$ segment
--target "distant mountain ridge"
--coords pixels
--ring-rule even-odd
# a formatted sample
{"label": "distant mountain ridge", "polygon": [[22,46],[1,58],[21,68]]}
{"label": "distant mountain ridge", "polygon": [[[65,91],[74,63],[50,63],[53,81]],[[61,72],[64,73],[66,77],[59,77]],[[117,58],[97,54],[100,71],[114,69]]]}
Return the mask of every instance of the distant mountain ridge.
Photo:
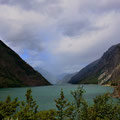
{"label": "distant mountain ridge", "polygon": [[12,87],[29,86],[37,86],[46,85],[50,85],[50,83],[39,73],[33,69],[33,68],[20,58],[20,56],[11,49],[0,40],[0,87]]}
{"label": "distant mountain ridge", "polygon": [[68,73],[63,73],[58,75],[57,74],[57,78],[60,80],[62,80],[67,74]]}
{"label": "distant mountain ridge", "polygon": [[59,80],[58,83],[59,84],[61,84],[68,83],[73,76],[77,74],[77,72],[75,73],[69,73],[65,75],[62,79],[63,80]]}
{"label": "distant mountain ridge", "polygon": [[102,57],[99,59],[90,64],[81,70],[74,76],[73,76],[69,82],[69,83],[78,84],[78,83],[85,84],[102,84],[100,85],[107,84],[117,84],[120,80],[120,44],[116,44],[118,45],[115,45],[108,49],[108,51],[104,53]]}
{"label": "distant mountain ridge", "polygon": [[55,83],[59,80],[58,79],[57,77],[46,70],[41,68],[34,68],[39,72],[52,84],[57,84]]}

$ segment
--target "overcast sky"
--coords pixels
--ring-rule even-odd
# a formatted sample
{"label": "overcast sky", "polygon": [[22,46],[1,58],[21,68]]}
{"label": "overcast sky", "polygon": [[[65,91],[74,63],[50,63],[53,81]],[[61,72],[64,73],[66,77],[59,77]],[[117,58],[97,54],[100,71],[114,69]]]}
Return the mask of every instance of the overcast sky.
{"label": "overcast sky", "polygon": [[120,0],[60,0],[0,0],[0,38],[8,45],[14,50],[25,60],[34,67],[39,67],[45,69],[50,72],[55,74],[59,74],[67,72],[74,72],[79,70],[91,62],[101,57],[102,54],[111,46],[115,44],[120,43]]}

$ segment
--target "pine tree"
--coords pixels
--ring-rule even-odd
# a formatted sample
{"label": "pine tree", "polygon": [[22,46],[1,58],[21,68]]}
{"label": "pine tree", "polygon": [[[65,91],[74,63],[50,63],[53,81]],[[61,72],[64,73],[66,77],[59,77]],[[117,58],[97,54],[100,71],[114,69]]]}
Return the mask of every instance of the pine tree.
{"label": "pine tree", "polygon": [[66,111],[68,108],[70,104],[66,98],[65,100],[64,94],[62,88],[61,90],[60,97],[59,98],[55,100],[57,109],[57,114],[58,120],[66,120],[67,114],[66,116]]}

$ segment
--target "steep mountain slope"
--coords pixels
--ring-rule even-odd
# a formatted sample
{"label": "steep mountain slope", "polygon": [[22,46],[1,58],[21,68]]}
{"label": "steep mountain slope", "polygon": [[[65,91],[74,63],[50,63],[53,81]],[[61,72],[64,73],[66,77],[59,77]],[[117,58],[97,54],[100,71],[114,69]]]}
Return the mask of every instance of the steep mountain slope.
{"label": "steep mountain slope", "polygon": [[75,84],[79,83],[90,84],[98,84],[96,83],[103,84],[113,84],[113,85],[118,83],[120,80],[120,44],[118,44],[113,46],[106,52],[105,52],[101,58],[90,64],[81,70],[80,69],[79,73],[72,77],[70,81],[68,82]]}
{"label": "steep mountain slope", "polygon": [[61,84],[68,83],[73,76],[77,74],[78,73],[72,73],[70,74],[66,74],[63,78],[63,79],[58,81],[58,84]]}
{"label": "steep mountain slope", "polygon": [[52,84],[56,84],[57,80],[58,81],[57,77],[46,70],[45,70],[41,68],[34,68],[39,72]]}
{"label": "steep mountain slope", "polygon": [[46,85],[50,85],[50,84],[41,74],[36,71],[29,65],[24,61],[12,50],[7,46],[0,40],[0,87],[10,87],[27,86],[37,86]]}

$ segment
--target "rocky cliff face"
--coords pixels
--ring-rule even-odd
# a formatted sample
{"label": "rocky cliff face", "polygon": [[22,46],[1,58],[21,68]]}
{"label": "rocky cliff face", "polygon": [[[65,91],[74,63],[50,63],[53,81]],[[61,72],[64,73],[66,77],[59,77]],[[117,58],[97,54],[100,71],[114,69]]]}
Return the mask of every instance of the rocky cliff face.
{"label": "rocky cliff face", "polygon": [[113,46],[108,50],[108,51],[104,53],[102,57],[98,60],[90,64],[81,70],[80,71],[77,75],[73,76],[71,80],[69,82],[74,84],[81,83],[90,84],[88,83],[92,84],[96,84],[98,83],[103,85],[104,84],[108,84],[117,85],[119,83],[120,79],[120,44],[118,44]]}
{"label": "rocky cliff face", "polygon": [[50,85],[50,84],[41,74],[36,71],[29,65],[18,56],[20,55],[18,55],[12,50],[7,46],[0,40],[0,87],[11,87],[28,86],[37,86],[46,85]]}

